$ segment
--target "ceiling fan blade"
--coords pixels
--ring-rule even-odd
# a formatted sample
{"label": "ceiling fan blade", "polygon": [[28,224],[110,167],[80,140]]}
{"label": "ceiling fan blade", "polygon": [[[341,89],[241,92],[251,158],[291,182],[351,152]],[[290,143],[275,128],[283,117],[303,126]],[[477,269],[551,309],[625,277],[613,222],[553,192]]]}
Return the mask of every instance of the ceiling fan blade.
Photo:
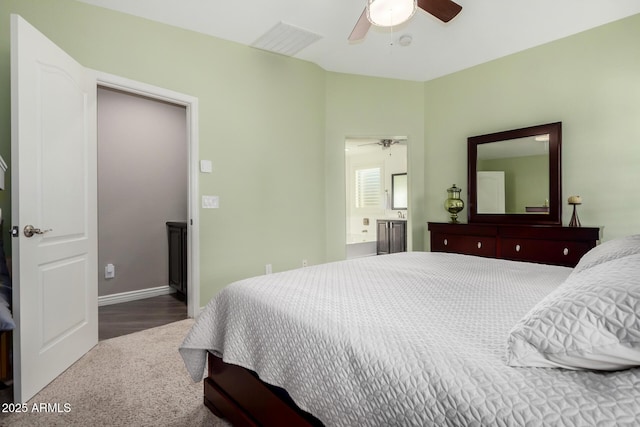
{"label": "ceiling fan blade", "polygon": [[371,25],[371,24],[367,18],[366,13],[366,7],[362,13],[360,17],[354,27],[348,39],[350,41],[358,41],[364,39]]}
{"label": "ceiling fan blade", "polygon": [[452,19],[462,10],[462,6],[450,0],[418,0],[417,2],[419,7],[430,14],[444,22],[448,22]]}

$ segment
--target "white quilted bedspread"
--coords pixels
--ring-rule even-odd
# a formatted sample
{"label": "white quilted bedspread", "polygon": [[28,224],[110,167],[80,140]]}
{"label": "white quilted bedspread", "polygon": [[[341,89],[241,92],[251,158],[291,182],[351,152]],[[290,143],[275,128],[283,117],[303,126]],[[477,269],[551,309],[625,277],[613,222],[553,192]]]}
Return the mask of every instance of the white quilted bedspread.
{"label": "white quilted bedspread", "polygon": [[478,426],[482,425],[515,426],[595,426],[640,425],[640,369],[603,373],[543,368],[514,368],[506,365],[506,346],[509,329],[540,300],[563,281],[572,269],[443,253],[412,252],[337,262],[243,280],[230,285],[210,301],[179,349],[194,381],[202,380],[207,349],[215,352],[227,362],[255,370],[263,381],[285,388],[300,407],[318,417],[326,426]]}

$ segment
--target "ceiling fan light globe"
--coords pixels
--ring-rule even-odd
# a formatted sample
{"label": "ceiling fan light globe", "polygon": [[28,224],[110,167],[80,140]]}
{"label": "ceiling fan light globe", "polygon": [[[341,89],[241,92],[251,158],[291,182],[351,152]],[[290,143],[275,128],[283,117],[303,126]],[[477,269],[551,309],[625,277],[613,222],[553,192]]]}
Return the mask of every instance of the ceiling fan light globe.
{"label": "ceiling fan light globe", "polygon": [[417,10],[417,0],[367,0],[366,12],[367,18],[373,25],[384,27],[390,27],[402,24],[411,18]]}

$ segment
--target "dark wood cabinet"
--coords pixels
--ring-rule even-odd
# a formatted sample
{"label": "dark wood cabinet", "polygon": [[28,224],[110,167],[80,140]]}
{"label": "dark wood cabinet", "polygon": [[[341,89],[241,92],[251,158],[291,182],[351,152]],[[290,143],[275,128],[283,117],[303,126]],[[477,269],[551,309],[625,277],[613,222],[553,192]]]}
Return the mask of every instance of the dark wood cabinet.
{"label": "dark wood cabinet", "polygon": [[567,227],[547,225],[518,225],[430,223],[427,227],[431,234],[431,250],[438,252],[448,252],[557,265],[574,267],[583,255],[596,245],[600,237],[600,229],[596,227]]}
{"label": "dark wood cabinet", "polygon": [[169,285],[177,290],[178,293],[182,296],[186,297],[187,293],[187,226],[186,222],[176,221],[166,223],[168,239],[168,253]]}
{"label": "dark wood cabinet", "polygon": [[407,245],[406,220],[377,220],[377,254],[379,255],[400,252],[405,252]]}

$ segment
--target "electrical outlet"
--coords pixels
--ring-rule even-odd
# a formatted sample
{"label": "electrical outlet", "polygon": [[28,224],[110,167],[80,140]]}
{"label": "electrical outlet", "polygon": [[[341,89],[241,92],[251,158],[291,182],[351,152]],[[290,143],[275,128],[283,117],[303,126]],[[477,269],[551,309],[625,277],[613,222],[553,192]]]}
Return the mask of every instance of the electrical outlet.
{"label": "electrical outlet", "polygon": [[272,272],[272,265],[270,264],[266,264],[265,267],[265,274],[271,274]]}
{"label": "electrical outlet", "polygon": [[105,273],[104,275],[105,279],[111,279],[115,277],[115,266],[112,264],[107,264],[105,267]]}
{"label": "electrical outlet", "polygon": [[303,259],[302,262],[302,267],[306,267],[308,266],[308,262],[307,259]]}

